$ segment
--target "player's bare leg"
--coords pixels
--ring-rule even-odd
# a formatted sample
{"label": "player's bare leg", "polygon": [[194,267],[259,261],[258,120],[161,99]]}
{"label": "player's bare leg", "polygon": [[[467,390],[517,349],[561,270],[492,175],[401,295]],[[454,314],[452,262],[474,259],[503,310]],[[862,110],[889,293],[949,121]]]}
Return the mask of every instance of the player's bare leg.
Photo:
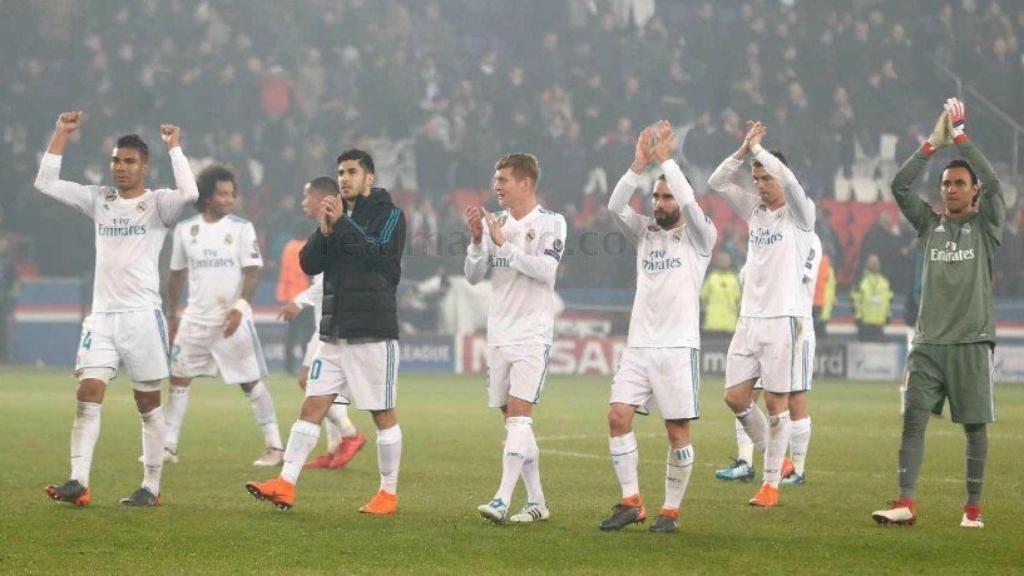
{"label": "player's bare leg", "polygon": [[70,444],[70,454],[71,470],[70,479],[61,486],[51,485],[46,488],[47,495],[52,499],[80,506],[87,506],[91,499],[91,493],[89,489],[89,479],[95,445],[100,431],[101,409],[106,389],[106,381],[90,378],[83,378],[79,383],[76,390],[76,414],[72,428]]}

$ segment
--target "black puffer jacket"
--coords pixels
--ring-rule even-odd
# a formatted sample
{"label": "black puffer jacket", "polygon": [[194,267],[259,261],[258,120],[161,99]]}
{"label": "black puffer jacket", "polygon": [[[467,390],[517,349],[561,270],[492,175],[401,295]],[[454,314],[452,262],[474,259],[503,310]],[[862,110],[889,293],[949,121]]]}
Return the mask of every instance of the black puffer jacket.
{"label": "black puffer jacket", "polygon": [[324,272],[323,314],[320,326],[320,339],[324,341],[339,339],[398,339],[396,292],[401,276],[401,260],[405,243],[406,221],[403,211],[394,205],[388,192],[374,187],[369,194],[356,200],[351,216],[344,216],[334,225],[332,233],[326,236],[316,229],[300,253],[300,265],[309,276]]}

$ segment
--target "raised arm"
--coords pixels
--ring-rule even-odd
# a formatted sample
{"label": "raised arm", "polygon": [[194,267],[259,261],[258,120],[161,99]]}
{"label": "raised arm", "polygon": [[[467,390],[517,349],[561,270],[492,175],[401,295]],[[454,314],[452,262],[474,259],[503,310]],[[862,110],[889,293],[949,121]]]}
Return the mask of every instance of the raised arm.
{"label": "raised arm", "polygon": [[696,200],[693,189],[675,160],[670,157],[675,138],[670,124],[666,120],[658,123],[658,143],[653,149],[653,154],[656,160],[660,162],[668,187],[680,208],[687,225],[687,234],[693,244],[701,255],[710,256],[717,240],[717,232],[713,224],[705,215]]}
{"label": "raised arm", "polygon": [[950,118],[950,125],[954,139],[960,153],[973,169],[978,177],[980,188],[978,202],[978,210],[988,227],[990,238],[996,245],[1000,244],[1006,219],[1006,200],[997,175],[985,156],[968,138],[965,132],[966,111],[964,105],[958,99],[952,98],[945,104],[945,110]]}
{"label": "raised arm", "polygon": [[780,185],[783,191],[787,207],[799,228],[806,231],[814,231],[816,211],[813,203],[808,197],[798,180],[786,164],[761,146],[761,140],[765,132],[763,125],[755,122],[753,131],[746,140],[755,160],[761,164],[764,168]]}
{"label": "raised arm", "polygon": [[467,206],[465,210],[465,216],[470,235],[470,239],[464,264],[464,274],[468,282],[473,285],[482,281],[486,276],[488,268],[488,246],[484,237],[483,210],[476,206]]}
{"label": "raised arm", "polygon": [[906,160],[894,177],[890,187],[895,200],[901,211],[914,228],[919,231],[935,216],[929,204],[917,195],[913,190],[930,157],[937,149],[947,145],[950,140],[948,125],[948,114],[944,111],[938,118],[932,133],[922,147]]}
{"label": "raised arm", "polygon": [[629,201],[633,194],[640,184],[640,176],[651,161],[651,146],[654,135],[652,129],[648,127],[643,130],[638,138],[633,162],[629,168],[618,181],[609,199],[608,207],[609,211],[620,225],[635,239],[643,230],[646,225],[646,219],[637,214],[629,205]]}
{"label": "raised arm", "polygon": [[72,182],[59,179],[60,175],[63,153],[68,137],[81,126],[82,111],[72,111],[59,114],[55,129],[47,150],[42,157],[35,181],[34,186],[38,191],[78,210],[92,217],[92,208],[96,192],[93,188]]}
{"label": "raised arm", "polygon": [[750,139],[755,129],[764,129],[756,127],[753,122],[748,122],[748,130],[743,142],[736,152],[724,159],[711,175],[708,181],[709,187],[728,201],[735,212],[744,220],[748,220],[753,209],[759,203],[759,199],[754,195],[749,193],[736,183],[737,174],[747,156],[750,154]]}
{"label": "raised arm", "polygon": [[167,146],[175,182],[175,190],[161,190],[157,197],[157,203],[161,219],[166,224],[170,225],[178,217],[185,206],[195,202],[198,198],[199,194],[194,174],[180,144],[180,128],[170,124],[163,124],[161,128],[161,138]]}

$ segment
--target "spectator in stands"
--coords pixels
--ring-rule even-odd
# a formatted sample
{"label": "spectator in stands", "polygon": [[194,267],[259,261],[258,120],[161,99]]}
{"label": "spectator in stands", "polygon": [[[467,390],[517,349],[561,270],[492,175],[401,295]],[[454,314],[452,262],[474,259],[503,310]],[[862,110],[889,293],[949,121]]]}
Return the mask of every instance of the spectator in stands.
{"label": "spectator in stands", "polygon": [[858,340],[865,342],[885,342],[884,328],[888,323],[891,316],[891,305],[893,294],[888,281],[881,273],[881,262],[877,254],[872,253],[867,257],[865,270],[861,279],[851,296],[854,307],[855,319],[858,331]]}
{"label": "spectator in stands", "polygon": [[701,311],[703,316],[702,329],[702,338],[728,340],[735,331],[741,298],[741,288],[737,272],[733,269],[731,256],[727,252],[719,251],[714,256],[712,270],[708,273],[701,290]]}
{"label": "spectator in stands", "polygon": [[812,311],[816,341],[823,341],[827,336],[827,324],[831,317],[834,304],[836,300],[836,277],[834,269],[831,249],[822,240],[823,250],[822,259],[820,263],[812,305]]}
{"label": "spectator in stands", "polygon": [[[891,212],[886,210],[881,212],[874,224],[864,236],[860,251],[858,270],[865,270],[867,257],[872,254],[880,258],[881,269],[888,271],[904,270],[909,254],[904,252],[911,240],[904,230],[900,219],[895,218]],[[904,295],[909,287],[909,279],[897,274],[894,278],[893,290]]]}
{"label": "spectator in stands", "polygon": [[0,364],[8,363],[12,356],[12,342],[11,337],[13,333],[12,327],[14,308],[16,301],[17,271],[13,237],[4,231],[2,224],[2,212],[0,212]]}

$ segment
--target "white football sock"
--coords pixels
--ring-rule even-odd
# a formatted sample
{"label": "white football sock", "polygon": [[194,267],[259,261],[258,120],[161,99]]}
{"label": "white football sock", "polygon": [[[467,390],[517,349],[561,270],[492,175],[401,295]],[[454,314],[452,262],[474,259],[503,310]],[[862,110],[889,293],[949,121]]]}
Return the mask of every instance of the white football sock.
{"label": "white football sock", "polygon": [[791,459],[795,469],[795,473],[799,475],[803,475],[805,470],[805,463],[812,431],[811,424],[811,418],[807,415],[804,419],[791,421],[791,430],[790,447]]}
{"label": "white football sock", "polygon": [[758,452],[763,452],[766,446],[766,442],[768,435],[768,423],[764,414],[756,404],[751,404],[750,408],[735,416]]}
{"label": "white football sock", "polygon": [[506,419],[507,434],[503,452],[501,481],[498,489],[494,497],[501,500],[508,506],[516,484],[522,472],[523,465],[528,456],[530,450],[532,434],[532,417],[524,417],[510,417]]}
{"label": "white football sock", "polygon": [[736,418],[735,425],[737,444],[737,459],[745,462],[749,465],[753,465],[753,460],[754,444],[745,430],[740,420]]}
{"label": "white football sock", "polygon": [[309,454],[318,444],[320,429],[319,425],[299,419],[292,426],[284,456],[284,461],[281,473],[281,478],[295,485]]}
{"label": "white football sock", "polygon": [[527,502],[540,505],[546,504],[546,502],[541,483],[539,467],[539,457],[540,453],[533,430],[531,425],[529,437],[529,449],[527,453],[527,459],[524,461],[521,473],[527,493]]}
{"label": "white football sock", "polygon": [[781,479],[781,468],[789,442],[791,426],[788,410],[769,418],[769,428],[767,449],[765,453],[763,471],[764,483],[777,488]]}
{"label": "white football sock", "polygon": [[333,404],[328,411],[323,422],[324,428],[326,432],[326,443],[328,452],[333,452],[340,444],[342,437],[340,425],[340,419],[338,413],[334,409],[337,404]]}
{"label": "white football sock", "polygon": [[395,423],[393,427],[377,431],[378,464],[380,473],[380,489],[391,494],[397,494],[397,486],[402,450],[402,433],[399,425]]}
{"label": "white football sock", "polygon": [[621,487],[623,498],[639,495],[638,472],[638,447],[635,435],[632,431],[624,435],[616,437],[609,437],[609,447],[613,466]]}
{"label": "white football sock", "polygon": [[95,445],[99,436],[101,420],[101,404],[78,401],[76,409],[76,414],[71,433],[70,449],[71,479],[76,480],[85,487],[89,487],[89,478]]}
{"label": "white football sock", "polygon": [[166,431],[162,407],[158,407],[149,412],[141,415],[142,423],[142,450],[144,470],[144,475],[142,486],[148,489],[154,495],[159,495],[162,470]]}
{"label": "white football sock", "polygon": [[271,394],[262,381],[259,381],[246,393],[257,422],[264,436],[266,448],[282,449],[283,448]]}
{"label": "white football sock", "polygon": [[165,447],[173,452],[177,452],[181,430],[189,401],[190,391],[190,386],[176,386],[172,384],[169,388],[164,407],[166,432],[165,443]]}
{"label": "white football sock", "polygon": [[681,448],[675,449],[670,448],[668,452],[665,483],[665,501],[662,509],[678,509],[685,494],[692,471],[695,457],[692,444]]}

